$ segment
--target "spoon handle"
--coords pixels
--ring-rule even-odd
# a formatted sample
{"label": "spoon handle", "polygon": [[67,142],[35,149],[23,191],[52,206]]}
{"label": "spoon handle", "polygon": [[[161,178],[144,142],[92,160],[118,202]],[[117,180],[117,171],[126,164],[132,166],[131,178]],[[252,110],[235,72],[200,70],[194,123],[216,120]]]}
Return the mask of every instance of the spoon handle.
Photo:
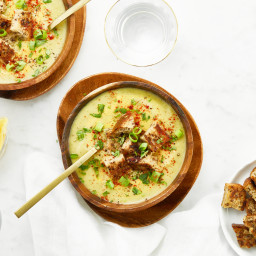
{"label": "spoon handle", "polygon": [[66,11],[52,22],[49,26],[49,30],[51,30],[64,20],[78,10],[89,2],[91,0],[80,0],[79,2],[74,5]]}
{"label": "spoon handle", "polygon": [[54,180],[38,193],[28,201],[19,209],[15,212],[15,215],[19,218],[24,214],[32,207],[38,202],[52,190],[60,183],[71,174],[78,168],[86,161],[97,152],[97,148],[93,147],[84,155],[68,168],[59,176]]}

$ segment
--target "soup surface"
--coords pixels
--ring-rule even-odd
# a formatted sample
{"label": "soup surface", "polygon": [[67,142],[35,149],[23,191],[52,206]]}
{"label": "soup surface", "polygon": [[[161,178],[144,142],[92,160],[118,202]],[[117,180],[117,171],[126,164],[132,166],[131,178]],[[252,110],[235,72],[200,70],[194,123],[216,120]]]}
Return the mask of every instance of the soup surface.
{"label": "soup surface", "polygon": [[61,52],[65,43],[67,30],[67,22],[65,21],[58,25],[54,30],[50,31],[47,29],[50,23],[65,11],[65,7],[62,0],[0,0],[0,83],[15,83],[27,80],[37,76],[47,70],[55,61]]}
{"label": "soup surface", "polygon": [[[159,97],[150,92],[144,90],[131,88],[122,88],[105,92],[95,98],[86,104],[76,117],[71,128],[69,140],[69,152],[73,163],[78,159],[96,144],[101,148],[90,160],[82,165],[77,171],[77,173],[82,183],[94,194],[105,200],[115,203],[125,204],[138,203],[151,198],[163,191],[175,179],[181,168],[183,163],[186,151],[186,138],[182,124],[178,116],[172,107]],[[154,139],[150,138],[154,131],[160,131]],[[134,123],[129,121],[134,119]]]}

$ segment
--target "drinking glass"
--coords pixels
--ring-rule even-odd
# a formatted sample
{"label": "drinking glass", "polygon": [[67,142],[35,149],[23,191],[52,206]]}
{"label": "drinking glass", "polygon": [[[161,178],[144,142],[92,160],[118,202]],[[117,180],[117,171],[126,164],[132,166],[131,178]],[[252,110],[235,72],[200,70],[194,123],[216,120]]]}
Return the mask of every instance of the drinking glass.
{"label": "drinking glass", "polygon": [[178,30],[178,25],[176,17],[171,7],[164,0],[118,0],[112,7],[108,13],[105,20],[105,36],[107,44],[116,57],[128,64],[136,66],[149,66],[158,63],[167,57],[172,51],[177,40]]}

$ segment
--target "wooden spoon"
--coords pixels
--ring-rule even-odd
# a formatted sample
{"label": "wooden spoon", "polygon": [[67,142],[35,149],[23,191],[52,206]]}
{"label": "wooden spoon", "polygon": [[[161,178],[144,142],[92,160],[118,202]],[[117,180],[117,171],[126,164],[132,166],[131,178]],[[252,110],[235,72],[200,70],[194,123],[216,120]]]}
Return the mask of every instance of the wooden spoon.
{"label": "wooden spoon", "polygon": [[74,5],[65,12],[52,22],[49,26],[49,30],[51,30],[64,20],[78,10],[88,3],[91,0],[80,0],[79,2]]}
{"label": "wooden spoon", "polygon": [[72,165],[68,168],[58,177],[28,201],[19,209],[15,212],[15,215],[19,218],[24,214],[32,207],[38,202],[52,190],[60,183],[71,174],[78,168],[86,161],[91,157],[97,152],[97,148],[93,147],[84,155]]}

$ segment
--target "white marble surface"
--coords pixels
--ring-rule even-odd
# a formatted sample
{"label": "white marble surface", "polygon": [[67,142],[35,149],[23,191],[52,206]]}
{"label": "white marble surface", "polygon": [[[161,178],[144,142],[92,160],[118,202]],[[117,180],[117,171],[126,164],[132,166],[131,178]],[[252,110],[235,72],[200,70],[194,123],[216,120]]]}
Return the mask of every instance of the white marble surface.
{"label": "white marble surface", "polygon": [[200,176],[189,194],[176,211],[190,209],[202,196],[215,192],[222,191],[224,183],[240,168],[256,158],[256,103],[255,99],[256,93],[256,15],[256,2],[252,0],[243,1],[235,0],[193,0],[168,0],[177,15],[179,26],[179,35],[176,47],[172,54],[164,61],[154,66],[145,68],[132,67],[116,59],[112,54],[105,42],[103,29],[104,19],[108,10],[116,0],[93,0],[88,6],[87,25],[83,44],[79,55],[73,67],[66,77],[52,90],[39,98],[24,102],[18,102],[0,99],[0,116],[7,116],[9,120],[9,141],[6,153],[0,161],[0,207],[3,222],[0,234],[0,255],[24,255],[28,256],[34,255],[30,228],[26,216],[19,220],[14,217],[13,212],[24,202],[25,196],[23,177],[24,158],[34,151],[42,151],[57,157],[61,160],[59,147],[56,141],[56,115],[62,98],[70,87],[76,82],[85,77],[96,73],[113,71],[131,74],[153,81],[168,90],[180,100],[188,109],[195,119],[200,129],[204,145],[204,160]]}

